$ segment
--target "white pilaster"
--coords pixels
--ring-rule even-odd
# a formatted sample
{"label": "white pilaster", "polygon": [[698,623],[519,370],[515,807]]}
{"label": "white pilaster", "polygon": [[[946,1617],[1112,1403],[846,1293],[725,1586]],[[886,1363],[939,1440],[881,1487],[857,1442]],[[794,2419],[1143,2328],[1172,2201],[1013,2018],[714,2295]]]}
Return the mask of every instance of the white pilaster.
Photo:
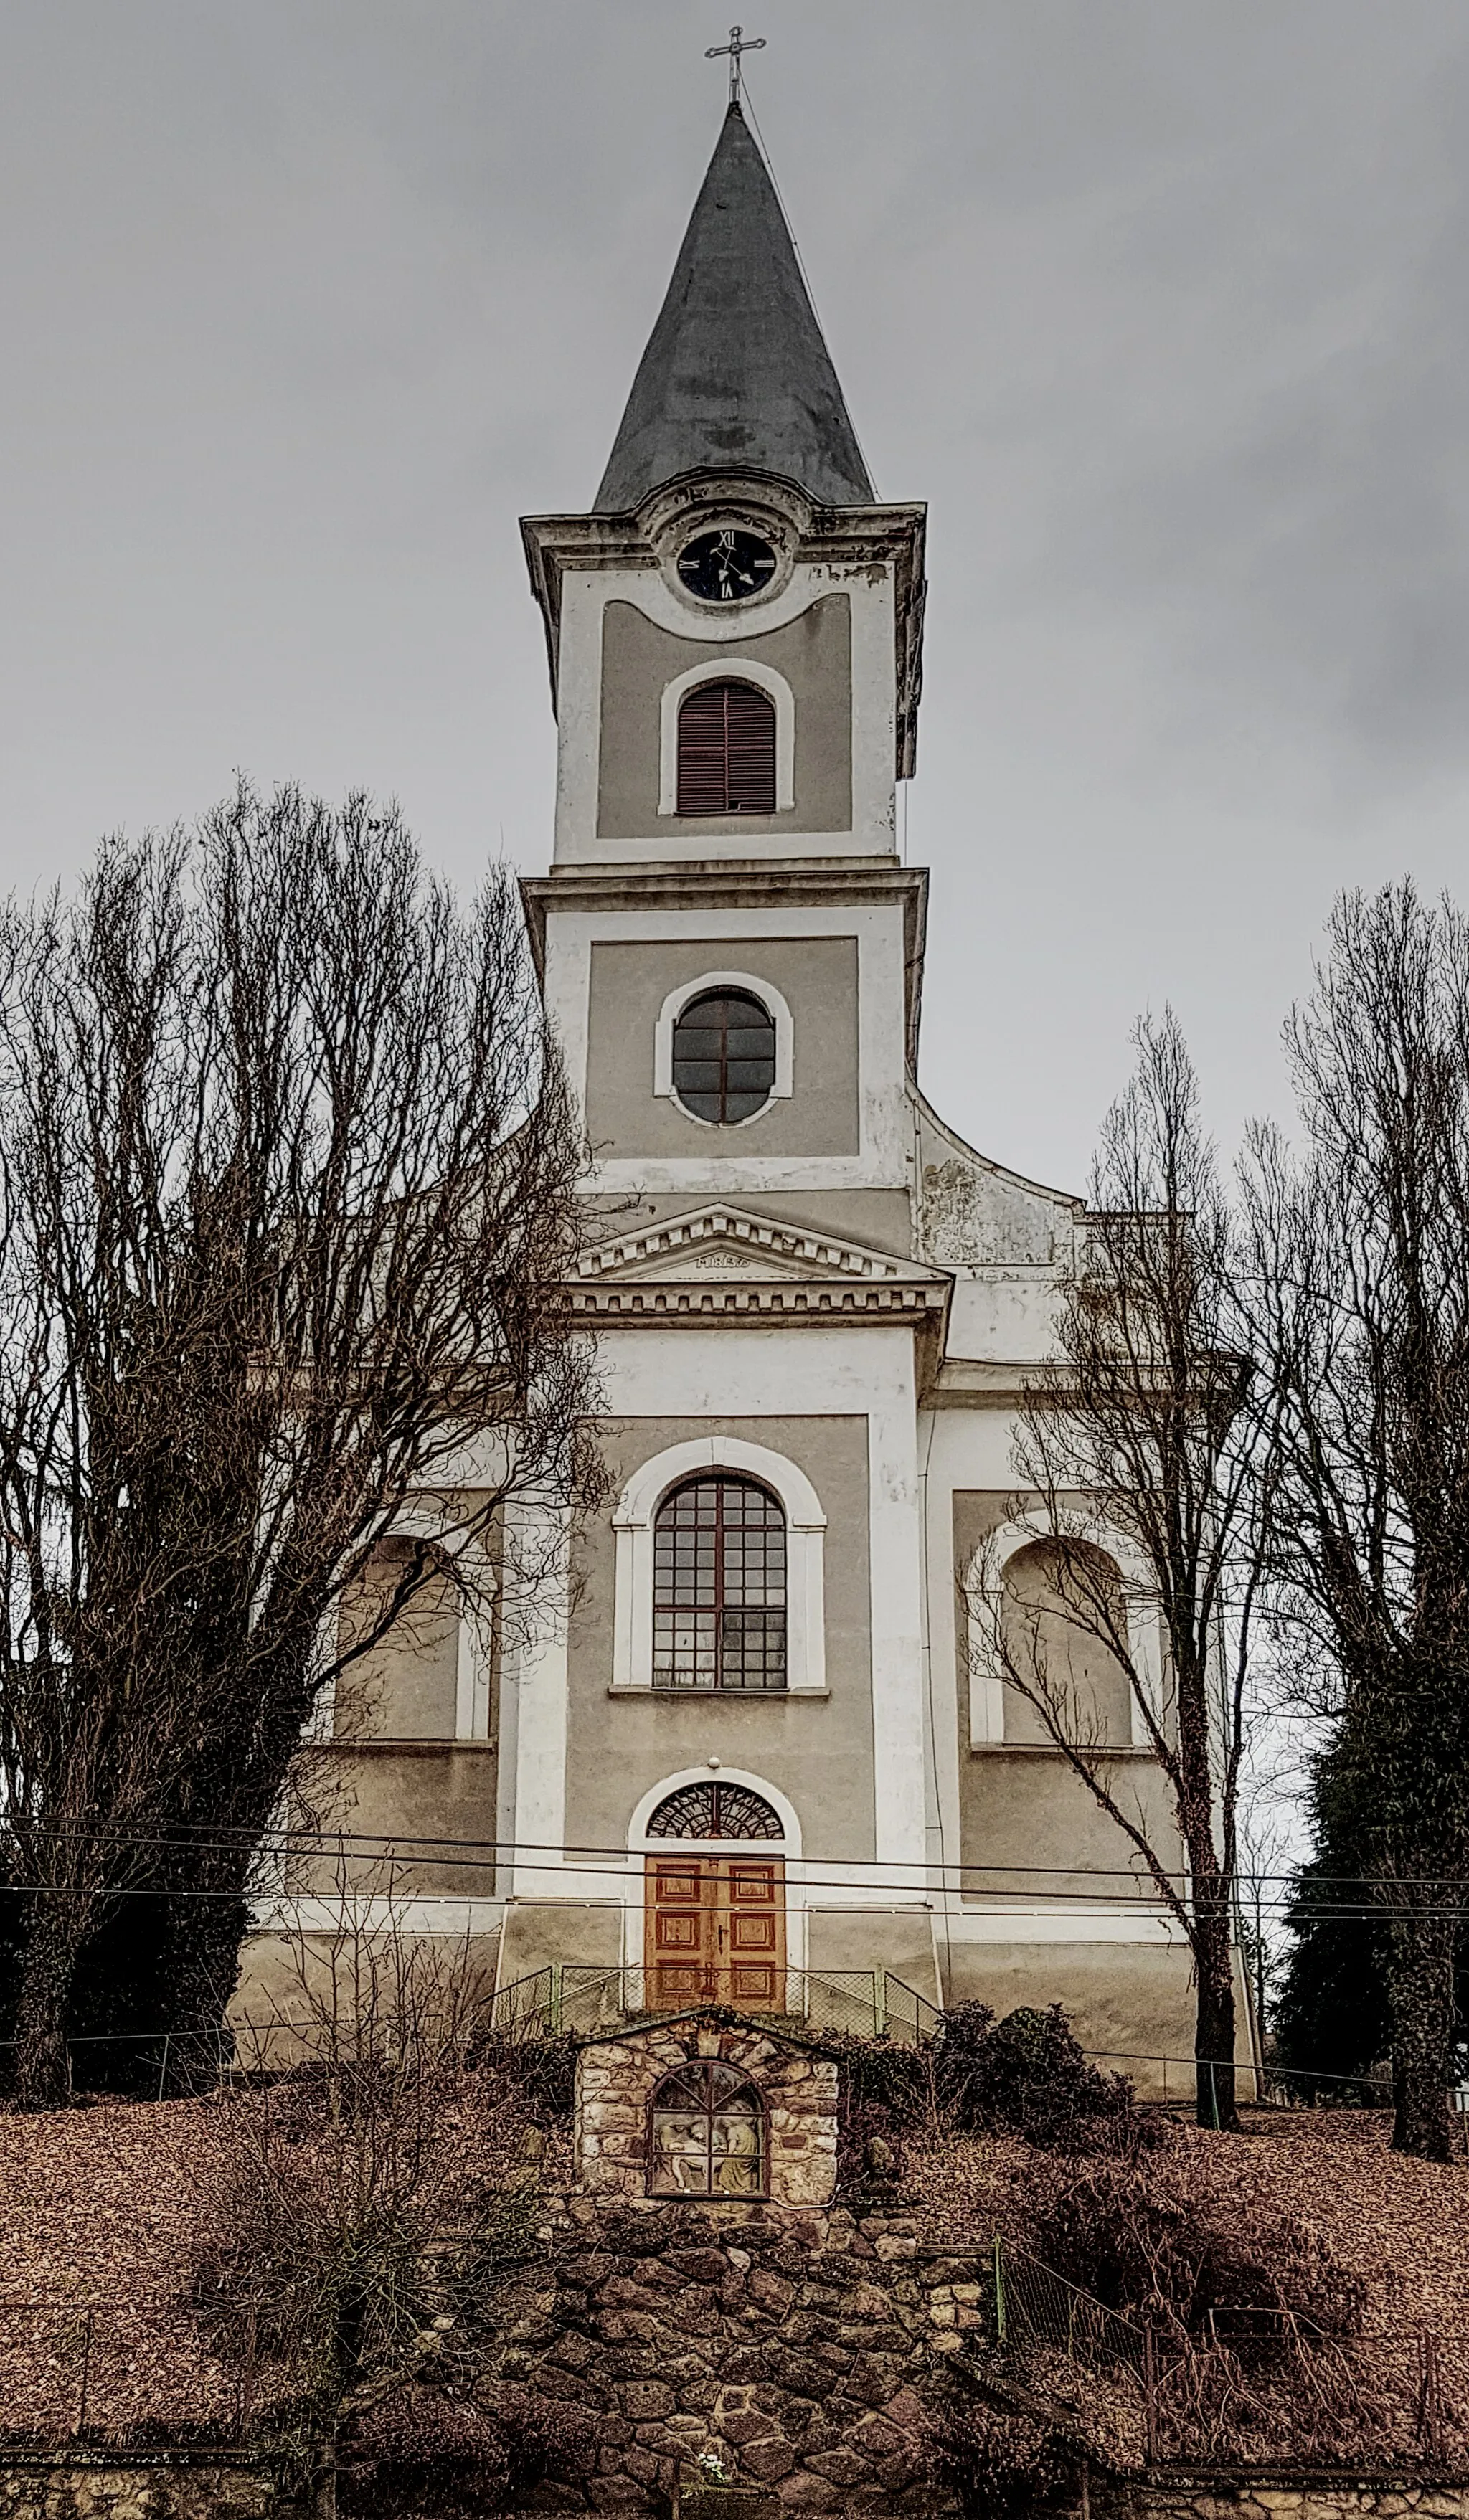
{"label": "white pilaster", "polygon": [[868,1412],[872,1696],[875,1757],[875,1853],[879,1866],[913,1867],[911,1877],[894,1873],[893,1888],[925,1886],[927,1846],[925,1785],[921,1526],[917,1446],[917,1422],[910,1341],[891,1358],[889,1373]]}
{"label": "white pilaster", "polygon": [[[512,1894],[525,1898],[554,1896],[563,1886],[567,1790],[568,1701],[569,1521],[564,1511],[522,1507],[507,1512],[506,1553],[534,1575],[534,1623],[506,1655],[502,1688],[516,1700],[513,1752],[515,1768],[514,1833],[517,1842],[508,1865]],[[530,1619],[529,1608],[512,1597],[512,1617]]]}

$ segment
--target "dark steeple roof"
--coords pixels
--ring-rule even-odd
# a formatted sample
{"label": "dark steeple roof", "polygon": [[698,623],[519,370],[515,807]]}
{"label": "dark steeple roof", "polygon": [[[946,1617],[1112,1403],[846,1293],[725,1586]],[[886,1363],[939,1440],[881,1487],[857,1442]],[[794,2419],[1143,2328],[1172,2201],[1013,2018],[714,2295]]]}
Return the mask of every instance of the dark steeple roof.
{"label": "dark steeple roof", "polygon": [[595,504],[597,512],[628,510],[660,483],[693,470],[764,471],[791,478],[822,505],[870,504],[873,489],[767,168],[737,105],[731,104],[692,215],[664,304],[641,361]]}

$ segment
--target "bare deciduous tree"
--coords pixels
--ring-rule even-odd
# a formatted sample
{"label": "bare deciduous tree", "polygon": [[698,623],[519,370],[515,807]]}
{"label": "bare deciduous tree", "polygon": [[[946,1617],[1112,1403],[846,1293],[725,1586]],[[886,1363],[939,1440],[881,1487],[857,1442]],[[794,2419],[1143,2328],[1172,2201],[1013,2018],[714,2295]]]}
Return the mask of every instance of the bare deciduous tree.
{"label": "bare deciduous tree", "polygon": [[1457,1922],[1469,1867],[1469,923],[1447,904],[1428,908],[1406,883],[1338,901],[1315,989],[1287,1031],[1305,1141],[1299,1155],[1267,1129],[1256,1132],[1250,1179],[1253,1264],[1262,1331],[1284,1402],[1280,1529],[1283,1640],[1296,1708],[1328,1717],[1336,1833],[1360,1847],[1367,1895],[1381,1910],[1396,2094],[1395,2145],[1432,2159],[1447,2159]]}
{"label": "bare deciduous tree", "polygon": [[[26,2103],[52,2101],[65,2087],[65,2035],[90,1950],[123,1918],[153,2029],[214,2018],[234,1977],[251,1864],[318,1694],[442,1572],[502,1620],[535,1593],[535,1529],[556,1545],[564,1509],[598,1477],[582,1429],[594,1401],[592,1357],[571,1323],[564,1290],[582,1228],[574,1189],[583,1152],[528,964],[513,881],[493,873],[467,911],[426,875],[400,820],[354,797],[339,812],[286,789],[266,803],[245,787],[192,834],[107,844],[74,897],[8,907],[0,921],[0,1764],[10,1860],[25,1913],[16,2090]],[[337,1631],[334,1614],[411,1497],[432,1504],[437,1538],[399,1552],[374,1616]],[[498,1547],[507,1499],[527,1507],[518,1553]]]}
{"label": "bare deciduous tree", "polygon": [[[1269,1485],[1267,1390],[1251,1369],[1235,1295],[1233,1230],[1211,1146],[1200,1131],[1195,1075],[1174,1017],[1138,1026],[1139,1067],[1105,1120],[1077,1266],[1061,1291],[1053,1367],[1025,1396],[1014,1460],[1024,1512],[1046,1547],[1045,1602],[1017,1603],[980,1567],[986,1652],[1120,1833],[1131,1862],[1186,1939],[1196,1977],[1197,2109],[1201,2125],[1236,2123],[1233,1900],[1246,1687],[1263,1564],[1262,1539]],[[1123,1677],[1167,1796],[1165,1809],[1116,1754],[1118,1736],[1097,1720],[1093,1693],[1097,1656]]]}
{"label": "bare deciduous tree", "polygon": [[493,2034],[492,1979],[476,1963],[471,1943],[411,1933],[390,1871],[369,1885],[342,1873],[331,1936],[291,1935],[283,1998],[285,2018],[240,2025],[238,2083],[212,2129],[224,2210],[196,2272],[196,2307],[206,2332],[227,2361],[248,2366],[250,2402],[279,2441],[292,2439],[322,2479],[316,2509],[330,2512],[344,2431],[370,2436],[380,2411],[413,2409],[426,2380],[450,2425],[446,2441],[431,2423],[427,2447],[399,2424],[396,2452],[457,2452],[493,2475],[524,2416],[515,2393],[493,2387],[494,2350],[520,2270],[542,2279],[539,2189],[546,2148],[570,2103],[571,2056],[567,2042],[515,2042]]}

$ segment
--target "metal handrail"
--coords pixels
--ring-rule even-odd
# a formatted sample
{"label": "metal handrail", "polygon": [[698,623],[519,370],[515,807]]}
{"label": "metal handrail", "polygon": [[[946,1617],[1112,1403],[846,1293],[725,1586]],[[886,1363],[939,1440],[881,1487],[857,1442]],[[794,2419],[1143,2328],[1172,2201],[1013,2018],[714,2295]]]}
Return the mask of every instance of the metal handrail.
{"label": "metal handrail", "polygon": [[[652,2019],[696,2007],[697,2002],[727,2001],[735,2010],[746,2009],[733,1995],[724,1999],[715,1991],[692,2002],[684,1995],[663,2001],[658,1972],[639,1965],[605,1966],[586,1962],[558,1962],[510,1982],[494,1998],[491,2020],[496,2031],[540,2027],[553,2034],[593,2029],[612,2020]],[[933,2034],[942,2017],[940,2007],[903,1980],[887,1970],[818,1970],[788,1968],[781,1972],[780,2002],[769,2008],[769,2018],[800,2018],[809,2028],[895,2038],[902,2044],[917,2044]]]}

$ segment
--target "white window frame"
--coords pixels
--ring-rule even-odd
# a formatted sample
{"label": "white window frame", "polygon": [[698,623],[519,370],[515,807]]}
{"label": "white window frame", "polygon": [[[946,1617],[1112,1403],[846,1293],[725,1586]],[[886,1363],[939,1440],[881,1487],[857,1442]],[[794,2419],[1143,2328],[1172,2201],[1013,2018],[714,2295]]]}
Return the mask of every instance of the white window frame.
{"label": "white window frame", "polygon": [[[660,776],[659,815],[677,816],[677,733],[680,705],[691,691],[706,683],[741,680],[762,691],[773,703],[775,714],[775,813],[794,811],[795,698],[792,688],[782,675],[762,663],[734,655],[704,662],[688,669],[665,687],[661,706]],[[716,815],[698,819],[720,820]]]}
{"label": "white window frame", "polygon": [[787,1531],[787,1675],[785,1696],[826,1692],[824,1618],[824,1540],[826,1518],[813,1486],[800,1467],[770,1449],[730,1436],[713,1434],[672,1446],[644,1462],[626,1483],[613,1518],[616,1542],[613,1690],[653,1692],[654,1521],[666,1494],[694,1474],[722,1470],[754,1478],[774,1493],[784,1509]]}
{"label": "white window frame", "polygon": [[[791,1099],[794,1089],[794,1028],[790,1007],[782,993],[767,981],[744,971],[714,969],[671,990],[662,1004],[655,1027],[654,1059],[654,1097],[670,1100],[683,1114],[699,1126],[712,1128],[748,1127],[760,1119],[778,1100]],[[731,1124],[709,1121],[688,1109],[676,1094],[673,1069],[673,1039],[676,1023],[684,1009],[704,993],[736,989],[753,997],[764,1008],[775,1029],[775,1077],[767,1100],[754,1112]]]}
{"label": "white window frame", "polygon": [[[1056,1529],[1043,1515],[1021,1516],[995,1529],[981,1548],[967,1577],[970,1742],[975,1749],[1004,1742],[1004,1671],[992,1648],[1006,1567],[1020,1551],[1039,1544],[1087,1546],[1097,1550],[1114,1563],[1126,1590],[1128,1643],[1133,1666],[1156,1719],[1163,1705],[1163,1667],[1158,1614],[1139,1595],[1145,1579],[1141,1561],[1122,1536],[1088,1520],[1072,1530]],[[1117,1747],[1152,1748],[1152,1739],[1136,1688],[1129,1687],[1130,1740]]]}

